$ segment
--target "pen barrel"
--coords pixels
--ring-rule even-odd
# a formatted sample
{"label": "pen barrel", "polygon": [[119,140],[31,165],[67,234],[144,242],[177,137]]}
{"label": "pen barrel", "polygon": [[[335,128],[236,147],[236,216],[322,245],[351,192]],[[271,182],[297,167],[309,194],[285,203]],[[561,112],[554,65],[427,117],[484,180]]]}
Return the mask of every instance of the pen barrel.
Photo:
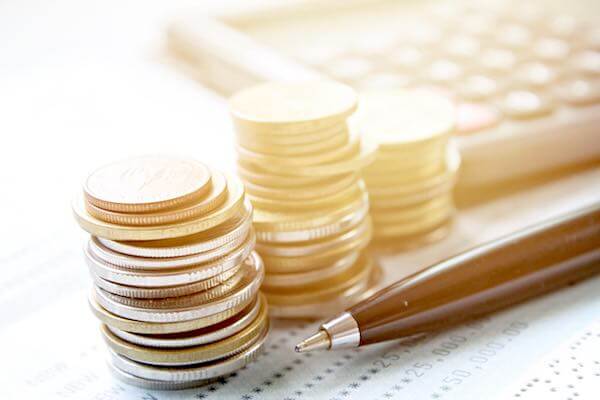
{"label": "pen barrel", "polygon": [[522,301],[600,272],[600,204],[585,210],[542,224],[524,230],[465,252],[410,276],[388,287],[348,310],[357,322],[360,330],[361,345],[410,336],[462,322]]}

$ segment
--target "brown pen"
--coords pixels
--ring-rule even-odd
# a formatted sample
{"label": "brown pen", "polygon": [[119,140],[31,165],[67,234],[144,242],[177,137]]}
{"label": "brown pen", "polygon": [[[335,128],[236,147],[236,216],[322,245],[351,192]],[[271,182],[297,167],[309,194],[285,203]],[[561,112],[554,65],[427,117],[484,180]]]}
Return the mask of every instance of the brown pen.
{"label": "brown pen", "polygon": [[319,331],[296,346],[297,352],[354,347],[416,335],[472,319],[594,275],[600,271],[600,202],[592,206],[523,230],[467,251],[396,282],[338,316],[321,325]]}

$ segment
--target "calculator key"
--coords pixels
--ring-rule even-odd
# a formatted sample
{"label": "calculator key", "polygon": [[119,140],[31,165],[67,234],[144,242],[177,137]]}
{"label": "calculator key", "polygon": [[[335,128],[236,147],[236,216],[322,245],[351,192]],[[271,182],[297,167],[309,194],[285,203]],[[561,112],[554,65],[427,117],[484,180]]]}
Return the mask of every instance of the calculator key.
{"label": "calculator key", "polygon": [[530,44],[532,39],[532,35],[530,31],[525,27],[521,25],[513,24],[509,24],[511,25],[506,25],[500,28],[496,37],[497,42],[502,46],[513,49],[518,50],[524,49],[526,47]]}
{"label": "calculator key", "polygon": [[490,49],[483,52],[480,57],[480,62],[482,67],[487,70],[496,73],[507,73],[512,71],[515,66],[517,61],[517,57],[512,51],[503,49]]}
{"label": "calculator key", "polygon": [[458,85],[457,90],[459,95],[467,100],[478,101],[489,99],[498,93],[500,88],[496,79],[483,75],[475,75],[467,78]]}
{"label": "calculator key", "polygon": [[550,99],[534,92],[521,90],[522,91],[512,91],[507,94],[502,103],[503,111],[509,116],[516,118],[531,118],[545,115],[551,113],[553,110],[553,104]]}
{"label": "calculator key", "polygon": [[375,73],[377,74],[372,74],[362,79],[357,83],[357,87],[362,90],[379,90],[399,88],[403,88],[408,86],[413,82],[413,78],[408,75],[397,73]]}
{"label": "calculator key", "polygon": [[572,60],[572,64],[575,69],[581,72],[591,75],[596,76],[600,75],[600,51],[588,50],[575,54]]}
{"label": "calculator key", "polygon": [[352,82],[362,78],[368,74],[373,68],[373,63],[368,59],[360,57],[350,56],[352,57],[345,57],[339,58],[331,62],[326,68],[328,73],[335,78],[345,82]]}
{"label": "calculator key", "polygon": [[422,51],[415,47],[409,46],[402,46],[391,51],[388,57],[389,62],[394,66],[400,68],[408,70],[412,70],[421,67],[424,63],[426,59],[425,55]]}
{"label": "calculator key", "polygon": [[501,120],[499,112],[494,108],[485,104],[461,103],[457,107],[457,124],[456,129],[458,134],[468,134],[480,131],[497,125]]}
{"label": "calculator key", "polygon": [[435,60],[430,66],[426,77],[433,82],[445,84],[453,82],[462,76],[463,72],[462,68],[459,64],[449,60]]}
{"label": "calculator key", "polygon": [[476,56],[480,50],[482,44],[475,37],[468,35],[458,35],[450,38],[447,42],[445,46],[445,50],[447,54],[451,57],[462,59],[470,59]]}
{"label": "calculator key", "polygon": [[600,81],[597,80],[575,79],[562,83],[557,89],[558,96],[563,100],[575,106],[583,106],[598,103],[600,102]]}
{"label": "calculator key", "polygon": [[527,86],[534,87],[543,87],[549,85],[557,80],[558,75],[555,69],[543,63],[537,62],[530,62],[520,66],[516,72],[516,77],[518,82]]}
{"label": "calculator key", "polygon": [[547,24],[547,30],[551,35],[566,38],[572,37],[579,29],[579,25],[577,20],[574,16],[563,14],[565,15],[558,15],[551,18],[550,19]]}
{"label": "calculator key", "polygon": [[563,40],[555,38],[549,37],[538,39],[534,46],[533,50],[535,56],[544,61],[555,62],[559,62],[564,60],[568,55],[570,51],[570,47],[568,43]]}

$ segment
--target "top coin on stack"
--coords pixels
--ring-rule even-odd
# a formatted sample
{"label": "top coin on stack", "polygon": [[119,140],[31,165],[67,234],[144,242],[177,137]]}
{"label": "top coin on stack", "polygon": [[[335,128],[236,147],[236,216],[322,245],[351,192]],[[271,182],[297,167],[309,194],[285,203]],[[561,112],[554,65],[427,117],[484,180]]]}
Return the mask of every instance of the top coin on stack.
{"label": "top coin on stack", "polygon": [[398,247],[413,246],[441,238],[446,233],[455,210],[452,193],[460,159],[457,151],[451,143],[450,139],[455,123],[455,111],[453,103],[445,97],[432,91],[418,90],[395,90],[366,93],[361,100],[361,106],[356,119],[358,128],[362,134],[377,141],[380,147],[375,162],[363,169],[363,175],[369,193],[375,240],[379,245]]}
{"label": "top coin on stack", "polygon": [[166,156],[147,156],[121,161],[101,167],[90,175],[84,185],[83,195],[75,200],[73,206],[75,216],[81,227],[92,235],[84,250],[85,259],[94,282],[89,301],[93,312],[103,323],[101,331],[110,351],[110,365],[117,376],[130,383],[147,388],[172,389],[196,386],[243,367],[259,354],[268,331],[266,299],[258,292],[264,276],[263,262],[254,250],[255,234],[252,228],[252,205],[245,197],[243,185],[237,178],[226,176],[196,161]]}
{"label": "top coin on stack", "polygon": [[332,81],[318,81],[299,83],[265,83],[239,92],[230,99],[230,106],[238,143],[238,171],[244,181],[248,195],[255,208],[254,221],[258,242],[257,249],[265,262],[266,274],[263,288],[273,315],[287,317],[322,317],[334,313],[367,295],[379,276],[379,270],[364,250],[371,238],[371,222],[368,215],[369,202],[359,171],[374,159],[376,147],[373,143],[360,140],[359,136],[350,132],[347,121],[357,108],[357,94],[348,86]]}

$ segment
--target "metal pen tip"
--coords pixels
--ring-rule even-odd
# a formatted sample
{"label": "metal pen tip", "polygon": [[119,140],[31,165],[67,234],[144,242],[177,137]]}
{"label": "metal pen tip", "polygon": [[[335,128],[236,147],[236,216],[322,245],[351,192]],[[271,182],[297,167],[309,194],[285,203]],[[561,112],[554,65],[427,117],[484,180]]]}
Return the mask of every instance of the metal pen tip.
{"label": "metal pen tip", "polygon": [[305,352],[317,350],[325,350],[331,348],[331,342],[329,336],[324,330],[320,330],[316,333],[296,345],[295,347],[295,351],[300,353]]}

